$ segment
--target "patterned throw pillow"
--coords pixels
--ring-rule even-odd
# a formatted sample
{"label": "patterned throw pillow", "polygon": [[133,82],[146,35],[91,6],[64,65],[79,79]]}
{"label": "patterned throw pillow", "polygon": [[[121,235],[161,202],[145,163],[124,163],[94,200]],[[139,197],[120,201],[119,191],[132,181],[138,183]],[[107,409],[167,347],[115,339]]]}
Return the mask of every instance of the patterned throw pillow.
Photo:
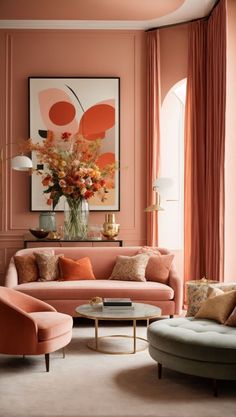
{"label": "patterned throw pillow", "polygon": [[43,252],[34,252],[34,256],[35,256],[39,272],[39,276],[38,281],[50,281],[57,280],[59,277],[59,266],[58,261],[61,256],[65,256],[63,254],[55,255],[51,253]]}
{"label": "patterned throw pillow", "polygon": [[166,254],[168,255],[154,256],[150,256],[148,262],[146,269],[145,275],[147,280],[166,284],[168,282],[169,274],[170,269],[174,258],[174,254]]}
{"label": "patterned throw pillow", "polygon": [[216,320],[218,322],[222,324],[225,323],[226,319],[227,319],[234,308],[236,303],[236,290],[233,290],[208,299],[204,302],[202,304],[199,310],[195,316],[195,318],[200,318]]}
{"label": "patterned throw pillow", "polygon": [[108,278],[112,280],[135,281],[146,281],[145,274],[146,267],[148,262],[149,258],[146,254],[140,254],[133,256],[123,256],[121,255],[116,257],[116,263],[114,267],[111,276]]}
{"label": "patterned throw pillow", "polygon": [[24,255],[20,256],[15,254],[14,259],[18,275],[18,283],[20,284],[27,283],[35,281],[37,281],[39,272],[38,269],[36,260],[34,255]]}

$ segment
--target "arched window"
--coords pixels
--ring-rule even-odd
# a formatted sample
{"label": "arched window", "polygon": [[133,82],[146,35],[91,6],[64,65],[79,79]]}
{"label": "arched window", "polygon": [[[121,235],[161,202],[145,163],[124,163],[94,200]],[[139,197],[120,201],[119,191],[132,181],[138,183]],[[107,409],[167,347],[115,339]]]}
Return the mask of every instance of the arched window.
{"label": "arched window", "polygon": [[161,191],[161,206],[165,209],[158,212],[158,238],[159,246],[166,247],[175,250],[183,250],[183,224],[184,202],[184,118],[185,106],[186,84],[186,79],[179,82],[172,87],[167,94],[163,102],[161,109],[161,127],[160,150],[160,173],[159,178],[164,177],[171,178],[173,184],[165,190]]}

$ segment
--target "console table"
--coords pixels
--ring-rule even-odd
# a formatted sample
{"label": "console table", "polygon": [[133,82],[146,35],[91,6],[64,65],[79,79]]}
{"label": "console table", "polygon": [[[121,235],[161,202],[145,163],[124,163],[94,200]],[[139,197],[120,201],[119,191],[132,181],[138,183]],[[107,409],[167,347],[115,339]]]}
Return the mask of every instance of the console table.
{"label": "console table", "polygon": [[42,239],[38,239],[34,237],[29,235],[25,235],[23,239],[24,243],[24,248],[28,248],[30,243],[34,243],[41,244],[50,243],[57,244],[62,247],[64,243],[79,243],[77,244],[90,243],[93,247],[94,245],[95,244],[101,244],[105,245],[107,243],[113,243],[121,247],[123,246],[123,240],[119,239],[91,239],[78,240],[58,239],[48,239],[46,238]]}

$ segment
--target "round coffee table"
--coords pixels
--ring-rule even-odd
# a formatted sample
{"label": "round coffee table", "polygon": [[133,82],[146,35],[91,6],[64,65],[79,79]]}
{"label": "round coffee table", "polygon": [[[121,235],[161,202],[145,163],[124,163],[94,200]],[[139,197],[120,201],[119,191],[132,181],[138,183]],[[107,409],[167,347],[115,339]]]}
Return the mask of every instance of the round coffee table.
{"label": "round coffee table", "polygon": [[[89,305],[91,304],[85,304],[80,306],[75,309],[77,315],[83,317],[94,320],[95,324],[95,338],[92,343],[88,343],[88,347],[99,352],[106,353],[117,354],[126,353],[135,353],[142,350],[146,349],[147,345],[143,348],[137,348],[137,339],[147,342],[147,340],[139,337],[136,334],[136,324],[138,320],[147,320],[147,327],[149,324],[149,320],[156,318],[161,316],[161,308],[149,304],[137,303],[133,303],[133,309],[128,310],[128,309],[107,310],[107,311],[103,309],[102,305],[94,306]],[[118,321],[132,321],[133,325],[133,336],[122,335],[98,336],[99,320]],[[125,337],[133,339],[133,349],[130,351],[110,351],[103,349],[99,348],[99,340],[108,337]]]}

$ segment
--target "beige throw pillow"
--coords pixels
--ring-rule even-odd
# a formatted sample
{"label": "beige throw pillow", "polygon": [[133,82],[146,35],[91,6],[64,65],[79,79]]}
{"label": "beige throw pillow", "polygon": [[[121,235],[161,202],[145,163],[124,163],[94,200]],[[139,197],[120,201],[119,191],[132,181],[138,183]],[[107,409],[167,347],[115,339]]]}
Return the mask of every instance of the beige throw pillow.
{"label": "beige throw pillow", "polygon": [[64,256],[63,254],[56,255],[49,253],[38,252],[34,252],[34,253],[38,267],[39,273],[39,277],[38,281],[51,281],[55,280],[59,278],[59,262],[58,264],[59,257]]}
{"label": "beige throw pillow", "polygon": [[194,318],[202,318],[215,320],[223,324],[226,320],[233,309],[236,303],[236,289],[216,296],[208,299],[204,301],[199,310],[196,314]]}
{"label": "beige throw pillow", "polygon": [[236,327],[236,306],[235,306],[232,312],[224,324],[230,326]]}
{"label": "beige throw pillow", "polygon": [[149,258],[146,254],[139,254],[134,256],[117,256],[116,263],[114,267],[111,276],[108,278],[112,280],[139,281],[146,281],[145,275],[145,271]]}

